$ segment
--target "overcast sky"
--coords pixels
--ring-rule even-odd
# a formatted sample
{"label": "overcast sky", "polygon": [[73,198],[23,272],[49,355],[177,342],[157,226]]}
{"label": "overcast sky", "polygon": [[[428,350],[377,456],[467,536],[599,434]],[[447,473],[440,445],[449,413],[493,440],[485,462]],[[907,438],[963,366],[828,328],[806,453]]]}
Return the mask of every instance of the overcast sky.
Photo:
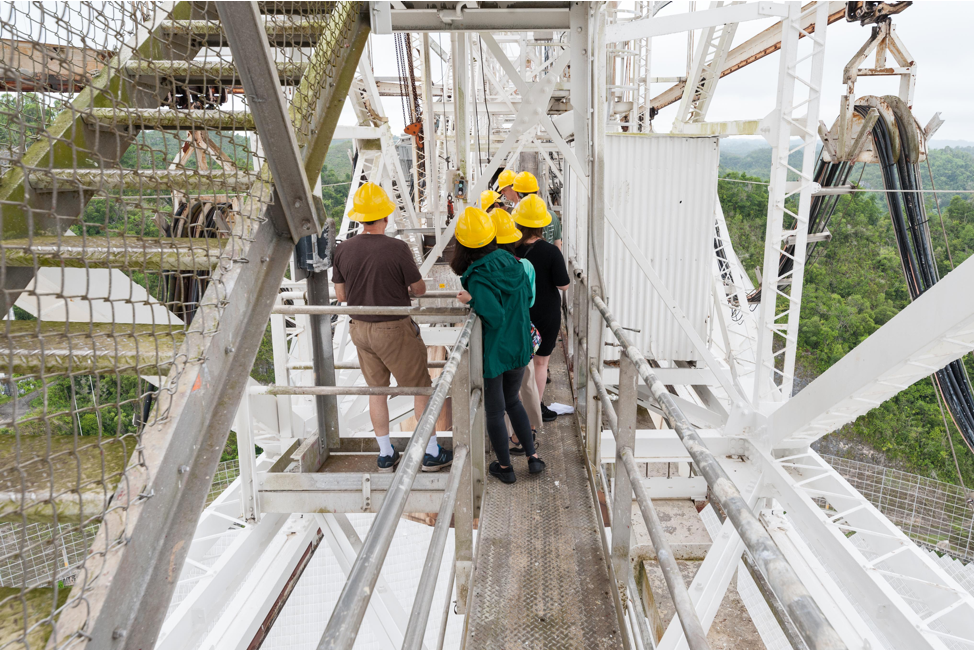
{"label": "overcast sky", "polygon": [[[915,4],[893,19],[897,32],[917,62],[918,73],[913,115],[924,125],[938,110],[946,121],[934,138],[938,140],[974,140],[974,85],[970,80],[974,66],[974,56],[965,43],[972,39],[970,28],[974,21],[974,2],[923,1]],[[774,108],[779,56],[775,53],[721,80],[707,120],[754,119],[763,117]],[[870,28],[840,21],[828,27],[824,95],[820,116],[830,127],[837,114],[839,99],[844,90],[841,80],[842,69],[870,35]],[[656,38],[653,43],[653,76],[677,76],[686,74],[687,39],[685,34]],[[393,36],[371,36],[372,59],[376,76],[397,76]],[[856,85],[857,96],[868,94],[896,94],[899,78],[861,78]],[[740,24],[734,42],[735,46],[773,24],[773,19]],[[384,98],[384,104],[395,132],[402,132],[402,111],[399,98]],[[668,131],[672,123],[675,105],[657,116],[656,131]],[[688,11],[690,2],[673,2],[658,15],[669,15]],[[434,35],[445,47],[449,48],[449,34]],[[342,123],[354,123],[351,112],[346,110]],[[665,85],[653,84],[653,95],[665,89]],[[434,69],[434,83],[439,81],[438,69]],[[438,60],[434,54],[434,68]]]}

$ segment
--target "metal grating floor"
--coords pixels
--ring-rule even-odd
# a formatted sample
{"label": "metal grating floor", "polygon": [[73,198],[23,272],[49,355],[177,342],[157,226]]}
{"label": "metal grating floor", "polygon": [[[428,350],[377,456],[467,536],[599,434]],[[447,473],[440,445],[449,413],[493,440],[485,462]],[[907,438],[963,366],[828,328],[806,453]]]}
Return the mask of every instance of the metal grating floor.
{"label": "metal grating floor", "polygon": [[[472,601],[465,647],[469,649],[564,649],[605,650],[623,648],[611,592],[611,584],[605,564],[595,508],[587,477],[581,443],[572,416],[561,416],[538,432],[539,454],[548,467],[540,477],[528,475],[525,457],[513,457],[518,482],[508,486],[489,476],[478,531],[478,542]],[[545,402],[572,403],[564,354],[559,344],[551,358],[551,381],[545,392]]]}

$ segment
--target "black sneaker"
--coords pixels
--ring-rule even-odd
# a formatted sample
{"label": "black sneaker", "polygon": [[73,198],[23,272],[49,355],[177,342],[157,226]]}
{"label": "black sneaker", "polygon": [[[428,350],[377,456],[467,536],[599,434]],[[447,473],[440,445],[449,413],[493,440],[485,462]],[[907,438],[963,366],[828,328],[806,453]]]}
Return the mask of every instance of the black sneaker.
{"label": "black sneaker", "polygon": [[424,472],[437,472],[442,468],[450,466],[453,460],[453,452],[440,447],[438,455],[434,456],[430,454],[425,454],[421,469]]}
{"label": "black sneaker", "polygon": [[543,472],[545,469],[546,465],[542,459],[534,457],[528,457],[528,466],[530,474],[537,474]]}
{"label": "black sneaker", "polygon": [[557,414],[548,407],[542,402],[541,405],[542,422],[549,422],[553,421],[557,419]]}
{"label": "black sneaker", "polygon": [[508,484],[512,484],[517,480],[514,471],[513,466],[505,468],[501,467],[498,461],[493,461],[489,466],[489,473],[493,476],[497,478],[502,482]]}
{"label": "black sneaker", "polygon": [[[509,448],[509,455],[515,455],[520,456],[525,455],[525,451],[522,444],[519,442],[518,444]],[[532,431],[534,442],[536,451],[538,447],[536,432]],[[514,441],[511,441],[512,446]]]}
{"label": "black sneaker", "polygon": [[393,456],[384,456],[382,455],[378,456],[377,464],[380,472],[386,473],[395,472],[395,467],[399,462],[401,458],[400,453],[393,449]]}

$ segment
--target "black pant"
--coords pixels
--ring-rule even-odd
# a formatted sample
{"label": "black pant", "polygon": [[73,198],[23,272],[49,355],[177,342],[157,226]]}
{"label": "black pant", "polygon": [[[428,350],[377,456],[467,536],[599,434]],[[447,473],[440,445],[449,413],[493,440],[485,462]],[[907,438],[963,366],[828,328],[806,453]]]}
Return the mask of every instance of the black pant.
{"label": "black pant", "polygon": [[519,397],[519,392],[524,372],[524,367],[513,370],[509,370],[496,377],[484,379],[484,401],[486,417],[486,428],[497,458],[501,465],[507,467],[511,466],[507,428],[503,417],[506,411],[516,435],[528,456],[535,455],[534,441],[529,419]]}

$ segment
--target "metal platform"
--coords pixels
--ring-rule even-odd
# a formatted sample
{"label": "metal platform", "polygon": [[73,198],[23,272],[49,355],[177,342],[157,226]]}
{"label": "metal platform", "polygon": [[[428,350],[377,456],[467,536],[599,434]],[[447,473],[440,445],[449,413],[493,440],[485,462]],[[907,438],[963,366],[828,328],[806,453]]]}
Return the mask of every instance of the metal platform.
{"label": "metal platform", "polygon": [[[539,454],[547,464],[546,472],[539,477],[528,475],[525,457],[515,457],[513,461],[518,480],[514,485],[506,485],[489,476],[480,520],[476,563],[465,647],[483,649],[515,648],[614,649],[623,647],[601,541],[598,520],[586,473],[582,446],[572,416],[562,416],[539,431]],[[561,346],[557,346],[551,360],[551,382],[546,389],[546,400],[572,404],[565,359]]]}

